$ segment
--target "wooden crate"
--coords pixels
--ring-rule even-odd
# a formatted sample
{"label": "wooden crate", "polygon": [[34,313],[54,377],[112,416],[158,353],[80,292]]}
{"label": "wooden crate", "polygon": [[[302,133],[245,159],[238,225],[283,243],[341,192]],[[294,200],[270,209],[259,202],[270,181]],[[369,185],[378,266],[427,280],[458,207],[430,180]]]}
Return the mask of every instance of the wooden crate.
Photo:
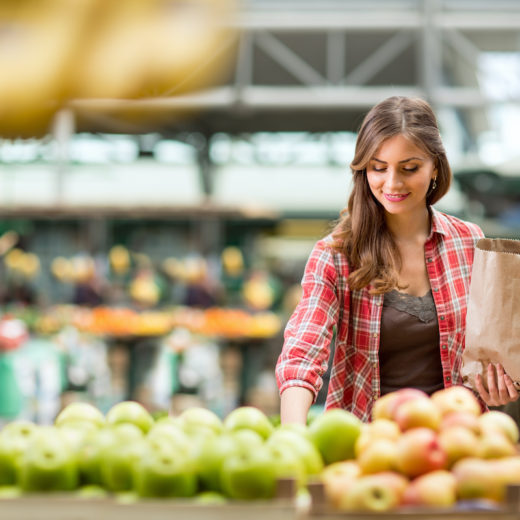
{"label": "wooden crate", "polygon": [[324,492],[324,488],[322,482],[312,482],[309,486],[311,497],[311,505],[307,514],[308,520],[520,520],[520,486],[509,486],[507,490],[507,499],[502,506],[484,508],[476,503],[473,509],[470,505],[464,509],[459,506],[447,509],[411,508],[402,508],[398,510],[384,513],[366,512],[339,511],[335,509],[328,503]]}

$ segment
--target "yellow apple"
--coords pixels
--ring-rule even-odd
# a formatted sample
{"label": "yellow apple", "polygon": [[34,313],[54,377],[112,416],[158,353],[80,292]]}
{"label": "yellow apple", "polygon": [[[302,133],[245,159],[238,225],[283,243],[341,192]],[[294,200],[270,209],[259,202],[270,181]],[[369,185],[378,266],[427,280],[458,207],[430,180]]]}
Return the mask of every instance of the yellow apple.
{"label": "yellow apple", "polygon": [[496,410],[488,411],[482,414],[478,419],[481,430],[484,432],[491,430],[497,430],[502,432],[514,444],[518,443],[519,439],[519,429],[515,420],[509,415],[503,412]]}
{"label": "yellow apple", "polygon": [[516,455],[516,450],[515,446],[503,432],[498,430],[487,430],[482,433],[479,440],[479,449],[477,455],[481,458],[492,459]]}
{"label": "yellow apple", "polygon": [[397,440],[401,433],[401,431],[397,423],[391,420],[380,418],[364,425],[360,434],[356,441],[354,450],[357,458],[363,450],[372,442],[376,439],[383,438],[393,440]]}
{"label": "yellow apple", "polygon": [[370,475],[364,475],[355,480],[342,496],[338,504],[338,509],[349,511],[367,511],[382,512],[394,510],[401,504],[403,493],[407,485],[407,480],[397,473],[386,472]]}
{"label": "yellow apple", "polygon": [[382,438],[372,440],[366,447],[357,457],[357,461],[363,474],[371,474],[383,471],[395,470],[397,466],[397,460],[398,454],[396,441]]}
{"label": "yellow apple", "polygon": [[439,390],[432,394],[431,399],[438,408],[443,416],[451,412],[459,411],[463,411],[471,413],[476,416],[480,415],[482,410],[479,401],[473,392],[469,389],[460,385],[457,385]]}
{"label": "yellow apple", "polygon": [[361,474],[361,470],[357,462],[351,460],[344,461],[333,463],[324,469],[320,477],[323,484],[326,497],[334,507],[338,507],[342,496],[352,484]]}
{"label": "yellow apple", "polygon": [[449,412],[442,416],[440,427],[441,432],[443,429],[449,428],[453,426],[458,426],[463,427],[470,430],[477,435],[479,435],[481,430],[479,421],[479,417],[470,412],[464,411],[456,412],[458,411],[452,411],[454,412]]}
{"label": "yellow apple", "polygon": [[504,497],[505,487],[500,476],[495,469],[493,460],[488,460],[475,457],[471,457],[457,461],[451,470],[456,479],[457,487],[457,494],[458,498],[463,500],[482,499],[497,501],[501,501]]}
{"label": "yellow apple", "polygon": [[401,431],[405,431],[415,427],[426,427],[434,430],[438,430],[441,422],[441,413],[437,406],[427,396],[410,399],[396,406],[393,416],[394,421],[399,425]]}
{"label": "yellow apple", "polygon": [[403,500],[404,505],[424,506],[433,507],[450,507],[455,504],[457,496],[456,497],[457,482],[455,477],[450,471],[444,470],[437,470],[422,475],[411,481],[404,493]]}
{"label": "yellow apple", "polygon": [[447,457],[447,467],[451,467],[457,461],[466,457],[473,457],[478,456],[480,449],[480,438],[471,430],[462,426],[454,426],[445,428],[440,431],[438,435],[439,443],[446,453]]}

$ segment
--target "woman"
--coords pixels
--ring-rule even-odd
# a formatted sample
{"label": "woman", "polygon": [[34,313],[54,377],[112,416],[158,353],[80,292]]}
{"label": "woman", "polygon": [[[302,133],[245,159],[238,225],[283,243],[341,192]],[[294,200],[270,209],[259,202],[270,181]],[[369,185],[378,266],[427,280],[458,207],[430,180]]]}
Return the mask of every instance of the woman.
{"label": "woman", "polygon": [[[302,298],[286,327],[284,347],[277,363],[276,372],[281,398],[281,421],[305,423],[308,411],[322,385],[322,377],[328,366],[331,340],[335,331],[335,350],[326,404],[326,408],[339,407],[349,410],[365,421],[369,421],[373,403],[380,395],[404,387],[417,387],[430,394],[441,388],[462,383],[460,373],[461,357],[464,346],[466,308],[475,242],[484,235],[478,226],[444,214],[431,207],[448,191],[452,175],[433,111],[424,100],[392,96],[372,108],[363,121],[357,140],[355,154],[351,167],[354,179],[348,205],[331,234],[317,242],[308,260],[302,282]],[[518,399],[518,392],[501,366],[489,365],[486,382],[478,379],[476,383],[480,396],[487,405],[500,405]]]}

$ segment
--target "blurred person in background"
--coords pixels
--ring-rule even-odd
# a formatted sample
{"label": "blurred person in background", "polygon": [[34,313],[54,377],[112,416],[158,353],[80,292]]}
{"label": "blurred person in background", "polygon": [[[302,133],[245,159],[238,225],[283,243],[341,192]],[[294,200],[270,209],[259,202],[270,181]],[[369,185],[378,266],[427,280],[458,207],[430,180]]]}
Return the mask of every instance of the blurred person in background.
{"label": "blurred person in background", "polygon": [[[284,345],[276,366],[276,375],[281,397],[281,423],[295,422],[305,424],[308,412],[322,386],[329,362],[330,346],[334,332],[336,337],[325,408],[344,408],[365,421],[370,420],[373,402],[382,395],[403,387],[415,387],[430,394],[444,387],[462,384],[460,370],[465,338],[466,309],[475,244],[484,235],[479,226],[439,212],[432,206],[448,192],[452,175],[433,110],[425,100],[395,96],[382,101],[369,111],[361,126],[352,163],[353,187],[347,206],[330,234],[316,243],[308,259],[302,281],[302,296],[286,327]],[[519,395],[503,367],[489,364],[485,382],[478,375],[476,383],[481,400],[488,405],[502,405],[516,400]]]}

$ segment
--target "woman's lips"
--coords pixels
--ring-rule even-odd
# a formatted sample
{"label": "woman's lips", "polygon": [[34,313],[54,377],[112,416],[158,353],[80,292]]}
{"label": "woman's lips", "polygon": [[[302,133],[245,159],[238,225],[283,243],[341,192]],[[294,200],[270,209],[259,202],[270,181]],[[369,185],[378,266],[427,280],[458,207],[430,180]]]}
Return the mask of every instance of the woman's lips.
{"label": "woman's lips", "polygon": [[400,202],[406,199],[409,195],[409,193],[405,194],[386,194],[385,192],[384,196],[388,201],[393,202]]}

